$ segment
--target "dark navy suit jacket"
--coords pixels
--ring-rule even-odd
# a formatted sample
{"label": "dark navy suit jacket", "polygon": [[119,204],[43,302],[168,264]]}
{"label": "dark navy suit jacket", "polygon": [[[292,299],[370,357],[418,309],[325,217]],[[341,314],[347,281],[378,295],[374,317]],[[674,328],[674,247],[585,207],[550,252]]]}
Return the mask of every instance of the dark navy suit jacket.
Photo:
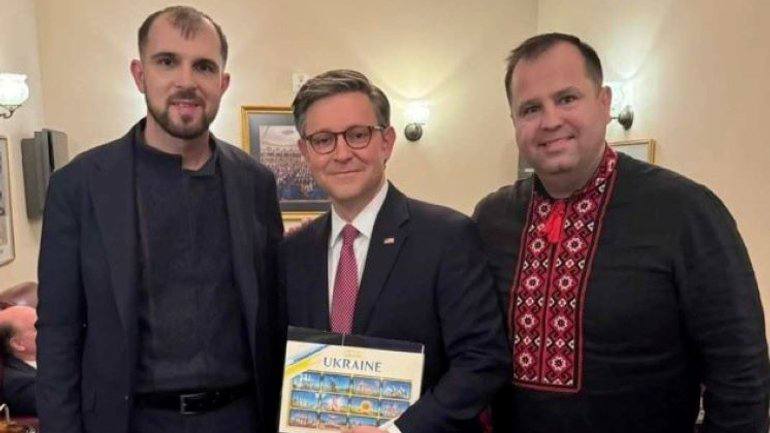
{"label": "dark navy suit jacket", "polygon": [[[354,318],[353,333],[422,343],[426,346],[422,397],[395,422],[403,433],[479,432],[476,416],[510,376],[510,356],[504,332],[504,322],[474,222],[456,211],[410,199],[389,184],[389,190],[375,223],[360,286]],[[328,267],[327,259],[331,216],[327,213],[284,241],[282,252],[289,325],[329,330]]]}
{"label": "dark navy suit jacket", "polygon": [[[135,195],[133,129],[123,138],[83,153],[52,175],[46,202],[39,264],[38,349],[38,411],[41,428],[48,433],[127,433],[132,402],[133,375],[137,357],[137,308],[139,267]],[[256,384],[257,417],[262,431],[274,431],[280,369],[277,310],[276,267],[277,249],[283,230],[276,195],[274,175],[242,151],[218,140],[220,159],[231,239],[234,275],[241,297],[242,312],[247,328]]]}

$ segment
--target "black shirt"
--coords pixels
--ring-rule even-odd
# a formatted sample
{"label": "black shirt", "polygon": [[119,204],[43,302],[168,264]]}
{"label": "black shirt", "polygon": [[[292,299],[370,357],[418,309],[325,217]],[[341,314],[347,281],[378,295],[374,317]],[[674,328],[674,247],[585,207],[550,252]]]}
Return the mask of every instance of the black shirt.
{"label": "black shirt", "polygon": [[220,155],[212,139],[212,156],[200,170],[192,171],[183,169],[181,156],[164,153],[144,144],[142,129],[138,127],[135,139],[136,161],[136,186],[142,281],[138,303],[139,352],[135,392],[171,391],[216,388],[245,383],[252,380],[251,360],[239,292],[234,278],[230,235],[224,191],[218,160]]}

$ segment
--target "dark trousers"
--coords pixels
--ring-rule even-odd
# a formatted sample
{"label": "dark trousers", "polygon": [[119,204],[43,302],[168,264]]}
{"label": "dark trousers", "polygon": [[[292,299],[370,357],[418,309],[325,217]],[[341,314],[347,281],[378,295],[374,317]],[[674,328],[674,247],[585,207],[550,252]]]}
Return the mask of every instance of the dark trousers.
{"label": "dark trousers", "polygon": [[257,433],[256,406],[254,397],[248,396],[239,399],[220,409],[204,413],[192,415],[184,415],[173,411],[137,407],[133,410],[130,433]]}

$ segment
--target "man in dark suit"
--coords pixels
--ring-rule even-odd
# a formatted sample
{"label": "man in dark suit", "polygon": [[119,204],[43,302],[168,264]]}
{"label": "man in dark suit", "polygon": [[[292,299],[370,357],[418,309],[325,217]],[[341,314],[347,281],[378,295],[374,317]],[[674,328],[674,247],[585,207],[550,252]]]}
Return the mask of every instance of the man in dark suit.
{"label": "man in dark suit", "polygon": [[[380,429],[401,433],[479,432],[477,417],[495,391],[503,385],[510,371],[502,317],[474,224],[466,217],[450,209],[410,199],[385,180],[385,166],[395,143],[395,132],[389,122],[389,104],[385,95],[357,71],[330,71],[311,79],[301,88],[293,103],[294,117],[301,136],[298,145],[318,184],[328,192],[333,209],[286,240],[282,250],[290,325],[417,342],[426,345],[422,397],[398,419]],[[356,427],[354,432],[383,432],[374,427]]]}
{"label": "man in dark suit", "polygon": [[36,415],[35,392],[35,386],[37,373],[36,366],[36,333],[35,324],[37,317],[35,309],[27,306],[12,306],[0,311],[0,351],[2,351],[2,402],[8,404],[11,415]]}
{"label": "man in dark suit", "polygon": [[120,139],[85,152],[52,176],[46,205],[40,258],[38,411],[42,429],[48,433],[200,432],[274,432],[279,364],[275,335],[275,260],[282,229],[273,175],[243,152],[213,137],[208,129],[230,80],[224,69],[228,47],[221,29],[211,18],[190,7],[170,7],[149,16],[139,30],[140,59],[131,62],[131,72],[140,92],[145,95],[149,114]]}

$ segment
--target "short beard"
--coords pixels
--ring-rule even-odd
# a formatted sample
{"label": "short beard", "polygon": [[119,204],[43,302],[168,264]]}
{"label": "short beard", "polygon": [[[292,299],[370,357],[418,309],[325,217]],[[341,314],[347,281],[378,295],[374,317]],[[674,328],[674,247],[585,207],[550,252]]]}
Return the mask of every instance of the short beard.
{"label": "short beard", "polygon": [[214,119],[217,113],[216,109],[212,112],[210,116],[206,113],[204,108],[204,114],[200,126],[196,128],[192,128],[187,126],[178,126],[172,123],[167,106],[165,110],[155,110],[145,93],[145,97],[148,112],[154,119],[159,126],[167,133],[173,137],[180,139],[187,140],[197,139],[207,132],[211,123]]}

